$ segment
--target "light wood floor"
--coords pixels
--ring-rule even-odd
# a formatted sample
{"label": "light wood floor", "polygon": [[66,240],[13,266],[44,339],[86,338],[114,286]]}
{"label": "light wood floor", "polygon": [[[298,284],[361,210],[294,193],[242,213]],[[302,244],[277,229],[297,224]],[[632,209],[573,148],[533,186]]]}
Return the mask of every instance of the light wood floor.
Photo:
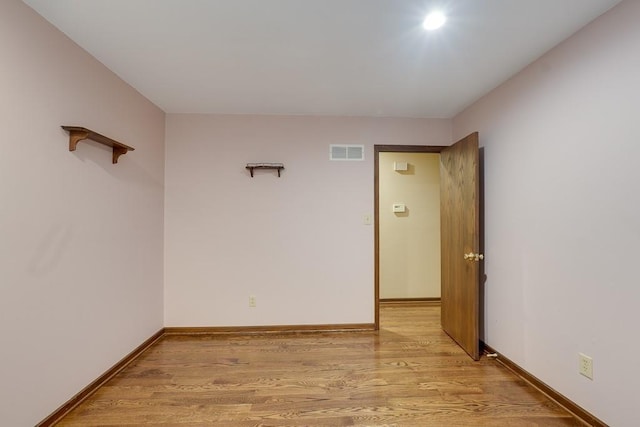
{"label": "light wood floor", "polygon": [[443,333],[439,326],[440,307],[382,305],[381,310],[381,330],[377,332],[260,335],[247,337],[177,336],[165,337],[66,417],[58,426],[136,425],[226,426],[583,426],[579,421],[493,360],[485,358],[475,363]]}

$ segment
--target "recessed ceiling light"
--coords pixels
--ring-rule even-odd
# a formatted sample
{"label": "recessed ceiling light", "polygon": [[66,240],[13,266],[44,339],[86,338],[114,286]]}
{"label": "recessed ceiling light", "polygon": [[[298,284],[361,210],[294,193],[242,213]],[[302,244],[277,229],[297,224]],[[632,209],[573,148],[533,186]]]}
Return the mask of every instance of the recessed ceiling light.
{"label": "recessed ceiling light", "polygon": [[446,22],[446,18],[444,14],[436,11],[428,14],[423,22],[423,28],[427,30],[434,30],[440,28]]}

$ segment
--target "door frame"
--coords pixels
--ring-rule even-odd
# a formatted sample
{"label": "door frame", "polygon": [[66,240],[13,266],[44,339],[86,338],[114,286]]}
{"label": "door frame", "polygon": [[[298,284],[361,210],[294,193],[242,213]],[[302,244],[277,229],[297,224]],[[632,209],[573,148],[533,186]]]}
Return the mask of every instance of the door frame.
{"label": "door frame", "polygon": [[379,330],[380,324],[380,240],[379,215],[379,153],[384,152],[411,153],[439,153],[448,146],[440,146],[400,145],[374,145],[374,254],[374,319],[375,330]]}

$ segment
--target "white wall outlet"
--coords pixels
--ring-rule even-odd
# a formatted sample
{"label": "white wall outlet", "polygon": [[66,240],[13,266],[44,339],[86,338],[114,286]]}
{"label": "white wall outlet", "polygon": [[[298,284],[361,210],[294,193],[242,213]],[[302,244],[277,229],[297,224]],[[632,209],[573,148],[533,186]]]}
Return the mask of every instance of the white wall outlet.
{"label": "white wall outlet", "polygon": [[363,224],[366,225],[371,225],[372,223],[372,215],[370,214],[364,214],[363,217]]}
{"label": "white wall outlet", "polygon": [[579,373],[584,376],[592,380],[593,380],[593,359],[585,354],[579,353]]}
{"label": "white wall outlet", "polygon": [[250,295],[249,298],[249,307],[256,307],[256,296],[254,295]]}

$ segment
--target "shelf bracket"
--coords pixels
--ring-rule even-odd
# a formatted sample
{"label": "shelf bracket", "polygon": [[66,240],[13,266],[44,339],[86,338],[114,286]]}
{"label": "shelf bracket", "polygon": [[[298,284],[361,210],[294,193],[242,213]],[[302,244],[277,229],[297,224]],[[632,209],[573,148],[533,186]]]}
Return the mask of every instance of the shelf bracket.
{"label": "shelf bracket", "polygon": [[124,148],[114,146],[113,148],[112,157],[112,163],[115,164],[118,162],[118,158],[122,155],[127,153],[128,150]]}
{"label": "shelf bracket", "polygon": [[81,131],[70,131],[69,146],[69,151],[75,151],[78,143],[79,142],[83,140],[88,138],[89,134],[89,132]]}
{"label": "shelf bracket", "polygon": [[79,142],[86,139],[89,139],[112,148],[112,163],[115,164],[118,162],[118,158],[129,151],[135,150],[134,148],[126,145],[88,129],[83,127],[73,126],[60,126],[69,133],[69,151],[75,151]]}

